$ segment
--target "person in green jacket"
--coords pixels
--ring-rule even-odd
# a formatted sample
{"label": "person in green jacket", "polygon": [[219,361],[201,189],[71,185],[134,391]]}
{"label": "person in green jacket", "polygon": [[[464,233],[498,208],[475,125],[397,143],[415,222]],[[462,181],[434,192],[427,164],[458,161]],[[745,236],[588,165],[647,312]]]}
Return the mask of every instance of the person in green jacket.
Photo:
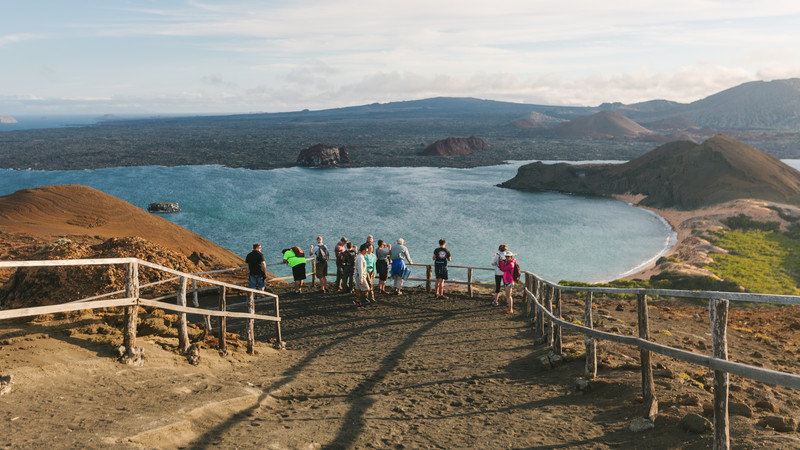
{"label": "person in green jacket", "polygon": [[292,271],[295,284],[295,293],[301,293],[303,282],[306,277],[306,264],[305,255],[299,247],[295,247],[293,248],[287,248],[282,250],[284,263],[288,264],[292,267]]}

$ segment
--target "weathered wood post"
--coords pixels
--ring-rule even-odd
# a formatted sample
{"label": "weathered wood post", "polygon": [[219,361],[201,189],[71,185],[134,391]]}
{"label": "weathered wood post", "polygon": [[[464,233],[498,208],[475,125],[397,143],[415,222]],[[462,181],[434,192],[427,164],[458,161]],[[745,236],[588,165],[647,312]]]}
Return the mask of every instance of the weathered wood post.
{"label": "weathered wood post", "polygon": [[[199,295],[197,285],[197,280],[192,279],[193,303],[194,307],[200,308],[199,301]],[[209,315],[205,315],[204,318],[206,331],[211,333],[212,327]]]}
{"label": "weathered wood post", "polygon": [[[533,278],[529,272],[525,272],[525,288],[534,295],[533,284]],[[531,315],[531,306],[533,302],[526,294],[524,297],[526,301],[526,315],[529,319]]]}
{"label": "weathered wood post", "polygon": [[[546,327],[546,331],[545,335],[547,344],[552,350],[554,343],[554,329],[552,321],[547,321]],[[553,312],[553,298],[555,294],[555,287],[548,285],[548,295],[546,296],[546,300],[545,307],[550,314],[554,313]]]}
{"label": "weathered wood post", "polygon": [[[536,334],[537,338],[544,338],[545,334],[544,321],[544,314],[541,309],[537,308],[536,313]],[[547,294],[548,285],[540,284],[539,289],[540,294],[538,297],[539,302],[543,307],[546,302],[545,298]]]}
{"label": "weathered wood post", "polygon": [[[187,314],[184,311],[179,314],[178,346],[181,353],[186,352],[190,345],[189,341],[188,332]],[[181,275],[179,282],[180,284],[178,298],[178,306],[187,307],[187,278]]]}
{"label": "weathered wood post", "polygon": [[[713,449],[730,449],[728,405],[729,395],[729,376],[727,372],[714,370],[714,440]],[[727,299],[712,299],[709,304],[710,319],[712,330],[712,357],[720,359],[728,360],[727,335],[727,319],[729,303]]]}
{"label": "weathered wood post", "polygon": [[[219,343],[219,349],[222,353],[226,351],[226,328],[227,318],[223,316],[219,316],[219,331],[218,335]],[[226,311],[226,286],[219,286],[219,311],[224,312]]]}
{"label": "weathered wood post", "polygon": [[[587,335],[584,335],[585,349],[585,378],[589,380],[596,378],[597,372],[596,345],[595,339]],[[592,313],[593,293],[589,291],[586,296],[585,302],[584,325],[589,328],[593,328],[593,318]]]}
{"label": "weathered wood post", "polygon": [[124,316],[125,322],[125,326],[123,340],[123,345],[125,348],[126,356],[130,357],[134,356],[134,348],[136,344],[136,337],[138,317],[139,280],[138,273],[138,262],[132,262],[127,265],[126,276],[126,287],[125,294],[127,298],[135,298],[138,304],[126,307]]}
{"label": "weathered wood post", "polygon": [[[642,378],[642,392],[644,407],[644,417],[653,420],[658,411],[658,402],[655,393],[651,356],[651,351],[644,349],[640,349]],[[638,325],[639,331],[639,338],[643,340],[650,340],[647,296],[644,294],[637,294]]]}
{"label": "weathered wood post", "polygon": [[[563,350],[562,345],[562,327],[554,322],[553,325],[553,350],[556,355],[561,355]],[[561,289],[555,289],[554,296],[555,303],[554,308],[554,314],[556,318],[561,319],[562,305],[562,293]]]}
{"label": "weathered wood post", "polygon": [[432,268],[432,266],[430,265],[426,265],[426,291],[429,292],[431,291]]}
{"label": "weathered wood post", "polygon": [[[254,323],[255,319],[248,319],[247,328],[247,353],[252,355],[255,354],[254,345]],[[248,311],[251,315],[255,313],[255,295],[253,292],[249,292],[248,299]]]}
{"label": "weathered wood post", "polygon": [[316,258],[312,258],[311,261],[311,287],[315,287],[316,281]]}
{"label": "weathered wood post", "polygon": [[[281,329],[281,325],[280,321],[276,322],[276,328],[277,348],[283,348],[283,345]],[[279,305],[279,297],[275,297],[275,313],[276,317],[280,318]]]}
{"label": "weathered wood post", "polygon": [[473,278],[473,268],[469,267],[467,270],[468,293],[468,294],[471,299],[473,296],[473,288],[472,284]]}

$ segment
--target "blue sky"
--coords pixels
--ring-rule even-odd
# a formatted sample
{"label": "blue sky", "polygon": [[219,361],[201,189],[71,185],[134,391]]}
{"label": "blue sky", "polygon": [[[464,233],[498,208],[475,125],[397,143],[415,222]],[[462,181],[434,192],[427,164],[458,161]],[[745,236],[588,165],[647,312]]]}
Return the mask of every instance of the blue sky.
{"label": "blue sky", "polygon": [[0,0],[0,115],[47,114],[206,113],[271,112],[326,108],[442,96],[461,96],[550,105],[595,105],[609,101],[634,102],[655,99],[689,102],[748,81],[800,77],[800,1],[623,0],[430,1],[334,0],[254,1]]}

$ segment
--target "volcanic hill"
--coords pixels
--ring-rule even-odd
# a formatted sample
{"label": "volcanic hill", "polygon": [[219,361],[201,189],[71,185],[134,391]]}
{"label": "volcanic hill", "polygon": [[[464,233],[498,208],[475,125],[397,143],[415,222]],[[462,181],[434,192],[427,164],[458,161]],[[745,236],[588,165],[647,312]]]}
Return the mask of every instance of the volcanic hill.
{"label": "volcanic hill", "polygon": [[[58,185],[22,190],[0,198],[0,260],[113,258],[134,257],[187,272],[194,272],[243,266],[244,262],[241,257],[194,233],[122,200],[89,187],[77,185]],[[97,266],[93,268],[21,268],[13,272],[5,270],[0,273],[0,307],[14,307],[58,303],[78,295],[93,295],[118,289],[124,277],[124,268],[117,266]],[[160,272],[142,270],[140,274],[144,282],[154,281],[171,275]]]}
{"label": "volcanic hill", "polygon": [[653,134],[653,132],[642,126],[618,112],[614,111],[602,111],[592,115],[578,117],[568,122],[561,123],[546,131],[561,136],[574,136],[598,138],[604,139],[627,138],[631,139]]}
{"label": "volcanic hill", "polygon": [[757,199],[786,204],[800,205],[800,173],[777,159],[745,144],[723,135],[718,135],[700,144],[688,141],[672,142],[661,146],[640,157],[620,165],[573,165],[562,163],[547,166],[539,162],[522,166],[514,178],[503,183],[501,187],[524,190],[547,190],[589,195],[631,194],[645,196],[638,204],[646,206],[682,209],[694,209],[738,199]]}

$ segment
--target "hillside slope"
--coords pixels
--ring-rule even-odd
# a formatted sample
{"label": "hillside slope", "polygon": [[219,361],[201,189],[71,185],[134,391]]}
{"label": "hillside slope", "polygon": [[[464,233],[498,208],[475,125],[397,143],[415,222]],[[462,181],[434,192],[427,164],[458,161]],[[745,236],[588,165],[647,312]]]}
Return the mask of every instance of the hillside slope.
{"label": "hillside slope", "polygon": [[800,173],[773,157],[743,143],[722,135],[718,135],[700,144],[687,141],[674,142],[663,145],[642,156],[622,165],[594,165],[574,166],[566,164],[547,165],[535,163],[521,167],[515,177],[499,186],[524,190],[549,190],[589,195],[631,194],[645,196],[639,203],[648,206],[692,209],[744,198],[765,200],[785,204],[800,204]]}
{"label": "hillside slope", "polygon": [[0,198],[0,230],[11,233],[22,233],[38,236],[56,238],[68,235],[87,235],[104,239],[136,236],[187,256],[194,254],[200,255],[214,266],[237,267],[243,264],[242,258],[228,250],[159,216],[147,212],[127,202],[89,187],[78,185],[57,185],[22,190]]}

